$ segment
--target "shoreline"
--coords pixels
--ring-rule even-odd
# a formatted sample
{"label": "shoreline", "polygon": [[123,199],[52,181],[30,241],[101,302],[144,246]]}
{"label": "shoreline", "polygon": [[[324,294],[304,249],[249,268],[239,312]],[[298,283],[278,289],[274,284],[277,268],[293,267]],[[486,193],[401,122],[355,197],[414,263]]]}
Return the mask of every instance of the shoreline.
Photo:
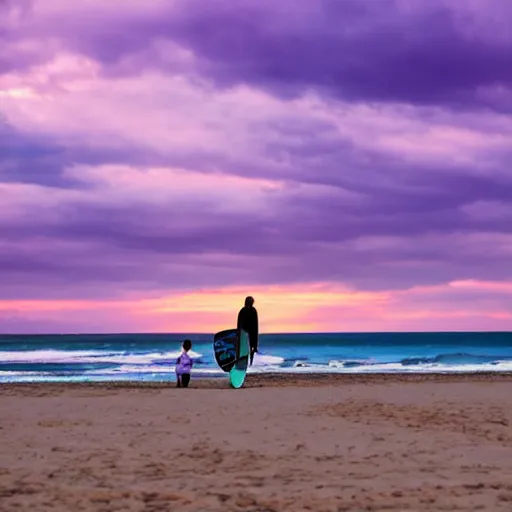
{"label": "shoreline", "polygon": [[[266,374],[248,375],[242,389],[257,388],[290,387],[307,387],[353,385],[414,384],[425,383],[455,383],[470,382],[474,383],[507,382],[512,382],[512,372],[481,372],[447,373],[408,373],[404,374],[384,373],[362,374],[337,374],[313,373],[303,374]],[[61,382],[6,382],[0,383],[0,395],[39,390],[47,392],[64,392],[69,390],[100,389],[167,389],[176,387],[175,381],[146,381],[129,380],[125,381]],[[192,376],[189,390],[200,389],[230,389],[228,384],[227,377],[196,377]]]}

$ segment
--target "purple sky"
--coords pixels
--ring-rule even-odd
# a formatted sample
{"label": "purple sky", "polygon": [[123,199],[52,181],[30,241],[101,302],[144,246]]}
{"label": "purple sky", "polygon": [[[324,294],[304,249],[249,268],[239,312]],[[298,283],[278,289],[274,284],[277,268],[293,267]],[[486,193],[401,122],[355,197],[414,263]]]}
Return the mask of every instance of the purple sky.
{"label": "purple sky", "polygon": [[[313,328],[364,330],[370,314],[372,330],[428,328],[442,316],[442,329],[512,329],[512,61],[511,2],[507,0],[279,0],[89,0],[0,0],[0,331],[74,329],[85,330],[162,329],[165,322],[133,316],[133,304],[206,290],[213,297],[220,289],[240,288],[242,296],[257,289],[264,309],[268,286],[279,286],[282,293],[323,283],[337,291],[331,305],[340,311],[308,309],[305,314],[318,319]],[[360,292],[387,294],[389,309],[377,314],[371,298],[355,325],[335,297]],[[44,308],[59,301],[86,301],[88,305],[70,320]],[[101,303],[117,300],[132,301],[129,309],[115,309],[109,317],[96,314]],[[289,313],[268,324],[268,329],[293,324]],[[471,282],[471,291],[452,293],[450,283]]]}

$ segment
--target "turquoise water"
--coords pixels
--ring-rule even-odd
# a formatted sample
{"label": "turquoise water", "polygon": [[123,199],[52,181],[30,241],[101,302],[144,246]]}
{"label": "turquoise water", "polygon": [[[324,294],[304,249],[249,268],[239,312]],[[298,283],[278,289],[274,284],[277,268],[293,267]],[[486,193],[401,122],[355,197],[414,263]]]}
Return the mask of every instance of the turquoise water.
{"label": "turquoise water", "polygon": [[[512,333],[486,332],[469,333],[366,333],[312,334],[264,334],[260,336],[260,351],[248,373],[267,372],[293,373],[316,372],[345,373],[400,372],[409,373],[479,371],[512,371]],[[61,381],[111,381],[115,380],[174,381],[175,360],[179,353],[181,341],[187,337],[193,340],[194,377],[221,377],[225,375],[216,365],[212,350],[212,334],[115,334],[109,335],[0,335],[0,382]]]}

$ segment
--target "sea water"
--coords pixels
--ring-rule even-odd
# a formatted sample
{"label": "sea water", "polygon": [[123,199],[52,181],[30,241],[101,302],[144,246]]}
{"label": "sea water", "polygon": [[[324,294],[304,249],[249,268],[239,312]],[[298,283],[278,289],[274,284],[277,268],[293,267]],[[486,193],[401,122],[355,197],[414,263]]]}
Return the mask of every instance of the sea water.
{"label": "sea water", "polygon": [[[249,373],[304,373],[311,372],[334,373],[410,373],[489,372],[512,371],[512,332],[464,332],[460,333],[349,333],[327,334],[262,334],[259,343],[260,353],[256,355]],[[216,365],[212,347],[212,334],[112,334],[108,335],[0,335],[0,382],[81,381],[174,381],[176,359],[179,355],[181,342],[187,337],[193,341],[192,355],[194,362],[193,377],[221,377],[225,375]]]}

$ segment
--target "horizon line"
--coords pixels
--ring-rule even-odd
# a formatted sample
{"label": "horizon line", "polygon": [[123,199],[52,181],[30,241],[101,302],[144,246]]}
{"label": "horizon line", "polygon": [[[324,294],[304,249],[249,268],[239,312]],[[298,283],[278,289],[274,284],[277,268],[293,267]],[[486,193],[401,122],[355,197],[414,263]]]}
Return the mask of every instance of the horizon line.
{"label": "horizon line", "polygon": [[[286,331],[280,331],[259,333],[259,336],[282,335],[302,335],[325,334],[351,335],[352,334],[408,334],[412,333],[417,334],[452,334],[475,333],[483,333],[512,334],[512,330],[419,330],[399,331],[391,330],[387,331],[382,331]],[[187,332],[153,331],[125,332],[116,332],[112,331],[106,332],[53,332],[43,333],[45,332],[33,333],[28,332],[22,333],[0,333],[0,336],[104,336],[113,335],[117,336],[126,335],[180,335],[184,336],[213,335],[226,329],[222,329],[218,331]]]}

